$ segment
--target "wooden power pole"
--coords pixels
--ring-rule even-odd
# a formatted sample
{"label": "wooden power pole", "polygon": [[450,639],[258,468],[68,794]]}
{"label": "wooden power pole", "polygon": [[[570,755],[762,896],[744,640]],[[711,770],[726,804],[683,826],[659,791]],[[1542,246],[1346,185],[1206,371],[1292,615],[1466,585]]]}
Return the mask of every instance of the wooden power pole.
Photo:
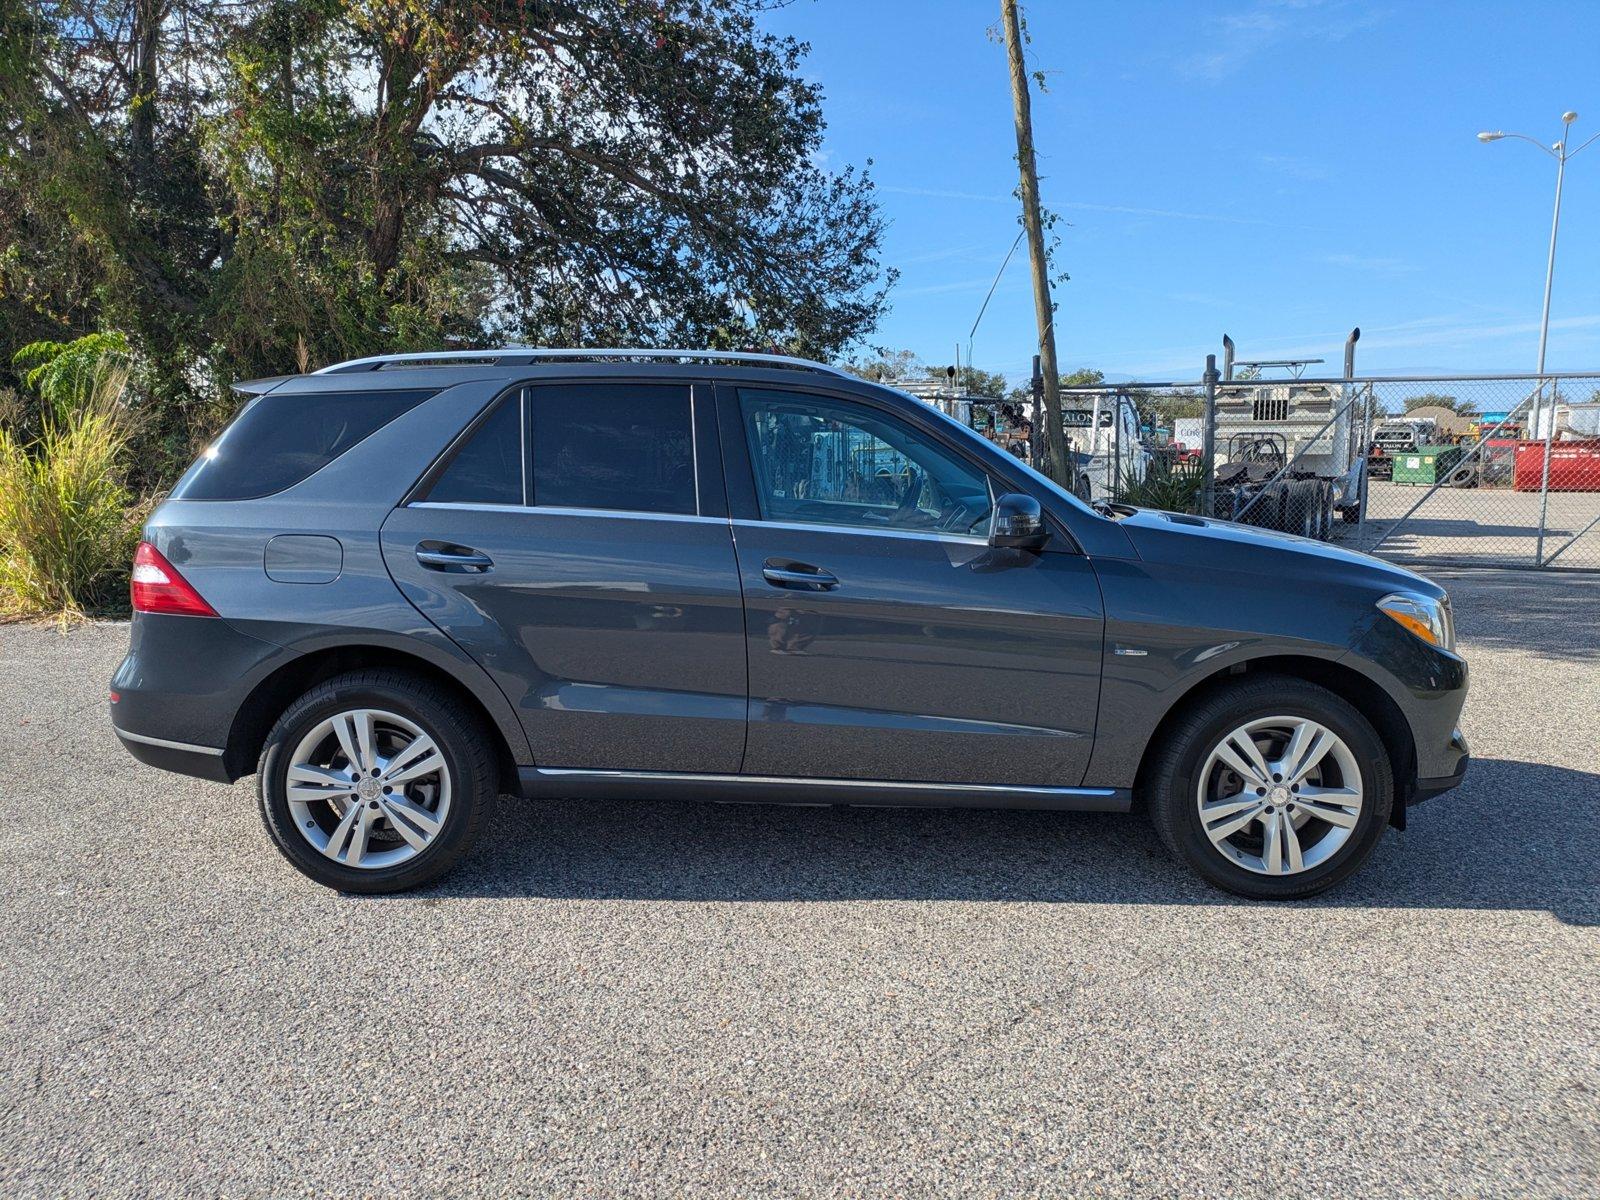
{"label": "wooden power pole", "polygon": [[1045,472],[1068,489],[1072,482],[1066,459],[1060,396],[1060,375],[1056,352],[1053,303],[1049,283],[1049,266],[1042,223],[1031,117],[1031,102],[1017,0],[1002,0],[1001,4],[1013,99],[1023,221],[1028,243],[1043,382]]}

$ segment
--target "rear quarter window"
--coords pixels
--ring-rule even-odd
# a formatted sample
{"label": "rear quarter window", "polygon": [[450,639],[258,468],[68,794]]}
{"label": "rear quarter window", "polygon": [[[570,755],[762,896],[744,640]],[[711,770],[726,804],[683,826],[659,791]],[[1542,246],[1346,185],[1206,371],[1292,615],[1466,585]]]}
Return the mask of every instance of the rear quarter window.
{"label": "rear quarter window", "polygon": [[269,393],[251,401],[178,482],[171,495],[184,500],[246,500],[271,495],[301,482],[391,421],[433,395],[436,390],[406,390],[287,394]]}

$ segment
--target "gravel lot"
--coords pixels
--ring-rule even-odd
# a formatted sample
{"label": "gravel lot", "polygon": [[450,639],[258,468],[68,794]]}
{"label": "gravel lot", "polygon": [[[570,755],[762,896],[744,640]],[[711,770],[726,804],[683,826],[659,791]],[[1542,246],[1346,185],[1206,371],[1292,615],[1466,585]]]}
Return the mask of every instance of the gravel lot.
{"label": "gravel lot", "polygon": [[[1545,553],[1566,568],[1600,569],[1600,493],[1551,492],[1545,499],[1536,492],[1518,492],[1507,487],[1481,488],[1443,488],[1429,495],[1425,487],[1373,480],[1369,485],[1367,520],[1363,527],[1338,522],[1333,530],[1339,543],[1365,551],[1387,534],[1382,546],[1385,555],[1422,564],[1471,563],[1492,566],[1532,566],[1537,551],[1541,506],[1546,510]],[[1395,524],[1421,502],[1421,507],[1396,529]]]}
{"label": "gravel lot", "polygon": [[1324,900],[1285,907],[1241,904],[1192,882],[1134,818],[507,801],[492,833],[445,888],[398,899],[343,899],[303,881],[272,849],[256,817],[251,780],[229,789],[138,767],[113,741],[103,710],[104,685],[123,651],[125,627],[0,627],[0,1014],[0,1191],[9,1196],[197,1194],[703,1195],[1596,1196],[1600,1178],[1600,577],[1505,573],[1451,580],[1475,681],[1466,721],[1478,760],[1463,790],[1418,809],[1355,882]]}

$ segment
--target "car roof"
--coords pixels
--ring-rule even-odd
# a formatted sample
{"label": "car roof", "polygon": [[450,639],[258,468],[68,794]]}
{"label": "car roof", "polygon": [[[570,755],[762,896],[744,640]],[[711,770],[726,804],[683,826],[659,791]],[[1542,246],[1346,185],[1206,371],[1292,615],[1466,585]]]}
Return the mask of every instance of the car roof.
{"label": "car roof", "polygon": [[774,385],[823,385],[830,389],[894,398],[898,402],[925,407],[916,397],[815,360],[766,353],[685,349],[565,349],[510,347],[381,355],[335,363],[309,374],[271,377],[234,383],[234,390],[249,397],[270,392],[285,395],[421,388],[439,389],[469,382],[579,378],[694,379]]}

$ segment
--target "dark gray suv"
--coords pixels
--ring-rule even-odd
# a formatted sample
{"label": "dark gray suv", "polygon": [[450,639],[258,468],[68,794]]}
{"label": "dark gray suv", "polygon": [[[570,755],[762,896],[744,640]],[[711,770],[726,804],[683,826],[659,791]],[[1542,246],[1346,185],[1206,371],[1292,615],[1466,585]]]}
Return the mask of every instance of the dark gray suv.
{"label": "dark gray suv", "polygon": [[140,761],[225,783],[256,772],[263,819],[281,853],[313,880],[350,892],[396,891],[435,879],[465,854],[499,795],[1124,811],[1141,804],[1167,847],[1214,884],[1257,898],[1308,896],[1349,876],[1411,803],[1457,785],[1469,758],[1457,724],[1468,680],[1443,590],[1382,561],[1255,528],[1131,508],[1086,506],[987,441],[911,397],[805,360],[703,352],[512,350],[373,358],[239,386],[249,403],[150,518],[134,565],[131,649],[110,685],[112,724]]}

